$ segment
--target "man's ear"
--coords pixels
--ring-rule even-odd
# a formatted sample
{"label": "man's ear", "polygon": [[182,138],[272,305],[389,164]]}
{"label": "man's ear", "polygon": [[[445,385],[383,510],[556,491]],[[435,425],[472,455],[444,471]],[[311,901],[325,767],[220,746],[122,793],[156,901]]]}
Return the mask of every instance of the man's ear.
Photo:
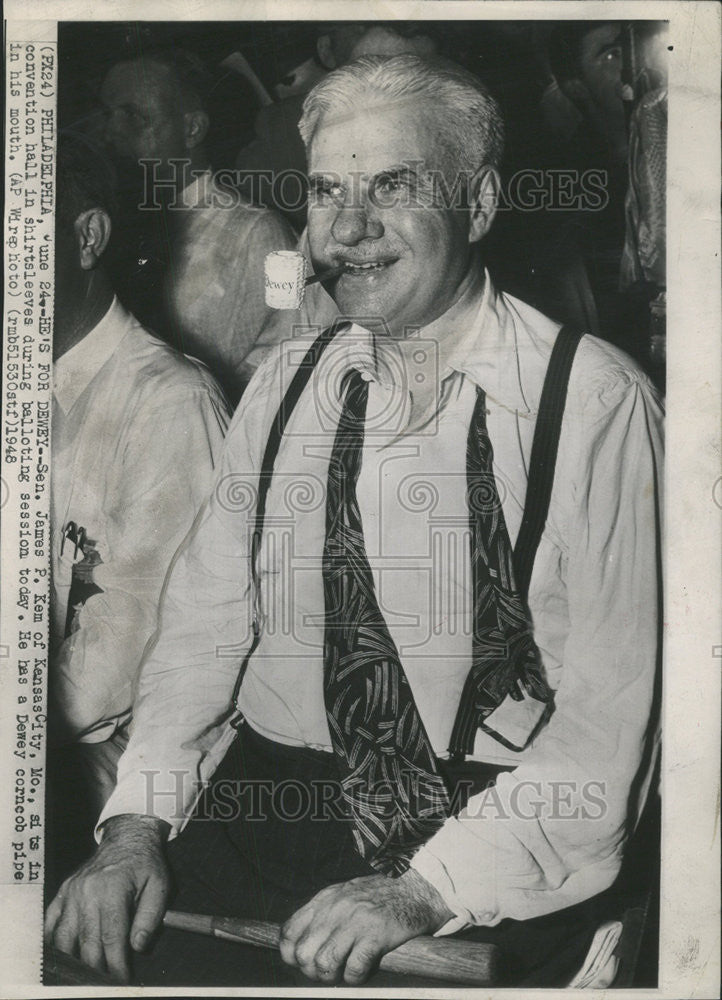
{"label": "man's ear", "polygon": [[495,217],[501,188],[501,183],[498,171],[493,167],[484,164],[472,177],[470,189],[472,193],[469,211],[469,242],[474,243],[482,239],[489,231]]}
{"label": "man's ear", "polygon": [[209,129],[210,121],[209,117],[205,111],[199,109],[184,113],[184,134],[185,144],[187,149],[195,148],[203,142]]}
{"label": "man's ear", "polygon": [[97,267],[110,239],[111,231],[111,221],[109,215],[101,208],[95,207],[86,210],[79,215],[75,221],[74,228],[79,254],[79,262],[82,270],[93,270]]}

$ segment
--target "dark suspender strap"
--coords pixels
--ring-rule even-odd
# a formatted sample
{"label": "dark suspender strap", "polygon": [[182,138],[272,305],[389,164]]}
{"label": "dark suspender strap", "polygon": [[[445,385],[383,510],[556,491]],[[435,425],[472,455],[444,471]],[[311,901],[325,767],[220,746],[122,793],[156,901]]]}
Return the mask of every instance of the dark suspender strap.
{"label": "dark suspender strap", "polygon": [[526,602],[536,553],[547,519],[552,489],[562,421],[566,400],[569,377],[577,348],[583,333],[564,326],[558,333],[550,358],[540,400],[532,447],[523,518],[514,551],[515,581],[519,595]]}
{"label": "dark suspender strap", "polygon": [[[569,376],[578,344],[583,334],[565,327],[559,331],[549,362],[541,397],[532,447],[524,513],[514,552],[515,580],[520,597],[526,600],[537,548],[546,522],[553,483],[558,446]],[[272,423],[261,466],[251,551],[251,570],[254,594],[258,593],[257,559],[262,539],[267,494],[270,486],[276,457],[287,425],[295,407],[328,345],[341,330],[348,326],[348,322],[338,321],[320,335],[303,358],[280,405]],[[233,694],[233,703],[237,698],[247,665],[260,640],[259,623],[254,619],[254,638],[240,669]]]}
{"label": "dark suspender strap", "polygon": [[[267,496],[271,483],[274,465],[287,424],[302,394],[327,347],[339,332],[351,325],[348,321],[337,320],[316,339],[305,355],[291,381],[271,425],[262,461],[259,477],[255,520],[251,548],[251,571],[254,599],[257,599],[259,583],[257,571],[257,560],[262,540]],[[245,657],[238,674],[233,694],[233,704],[236,701],[247,666],[260,641],[260,626],[254,614],[252,644]]]}
{"label": "dark suspender strap", "polygon": [[258,493],[253,541],[256,547],[255,556],[262,535],[267,495],[271,482],[275,460],[288,422],[307,384],[327,347],[339,332],[350,325],[347,321],[337,321],[325,330],[314,342],[302,360],[283,398],[272,423],[264,454],[259,478]]}

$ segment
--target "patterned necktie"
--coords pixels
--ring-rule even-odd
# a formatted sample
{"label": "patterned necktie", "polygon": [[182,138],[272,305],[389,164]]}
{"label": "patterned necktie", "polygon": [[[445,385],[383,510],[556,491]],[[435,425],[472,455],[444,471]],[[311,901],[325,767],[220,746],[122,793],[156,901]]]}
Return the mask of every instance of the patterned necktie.
{"label": "patterned necktie", "polygon": [[361,464],[368,385],[357,371],[352,371],[346,378],[347,390],[329,464],[323,573],[325,604],[324,690],[327,719],[339,770],[344,801],[353,822],[352,832],[358,852],[377,870],[393,876],[403,873],[414,850],[436,831],[449,812],[448,794],[396,648],[376,599],[372,573],[366,553],[356,487]]}
{"label": "patterned necktie", "polygon": [[[544,676],[528,615],[515,585],[513,553],[493,472],[493,451],[486,425],[486,394],[477,386],[477,398],[467,438],[467,498],[471,539],[471,562],[474,607],[472,649],[472,665],[466,680],[449,747],[452,757],[472,753],[477,729],[481,728],[510,749],[520,751],[548,715],[553,696]],[[486,725],[486,718],[508,698],[514,702],[537,705],[540,711],[522,716],[521,737],[518,743],[512,742]]]}
{"label": "patterned necktie", "polygon": [[[376,599],[373,577],[366,553],[356,489],[361,464],[368,383],[354,370],[344,378],[345,397],[329,465],[323,571],[325,606],[324,680],[326,712],[346,807],[353,821],[352,832],[359,852],[377,870],[394,875],[404,872],[414,851],[436,831],[449,812],[449,797],[396,648]],[[512,550],[492,469],[493,454],[485,423],[485,393],[479,388],[467,440],[467,483],[474,607],[473,618],[472,663],[464,688],[449,747],[453,758],[472,752],[477,728],[486,729],[486,718],[510,696],[514,702],[532,698],[547,712],[553,696],[544,679],[525,606],[515,587]],[[489,728],[494,738],[516,750],[520,749]],[[537,713],[533,730],[541,723]]]}

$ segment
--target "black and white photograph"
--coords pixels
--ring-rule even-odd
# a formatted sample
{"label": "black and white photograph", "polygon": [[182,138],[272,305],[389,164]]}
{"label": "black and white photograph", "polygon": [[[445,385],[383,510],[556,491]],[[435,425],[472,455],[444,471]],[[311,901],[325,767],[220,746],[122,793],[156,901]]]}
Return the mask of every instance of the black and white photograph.
{"label": "black and white photograph", "polygon": [[[9,905],[31,891],[38,985],[59,995],[168,988],[291,996],[376,991],[375,996],[488,995],[490,991],[617,989],[641,996],[713,997],[719,980],[719,906],[704,886],[719,884],[718,797],[720,618],[719,314],[719,142],[708,132],[693,183],[693,150],[671,140],[720,100],[691,82],[692,6],[709,26],[707,65],[719,67],[719,14],[710,3],[467,3],[272,5],[163,13],[161,4],[71,8],[7,54],[3,470],[3,577],[3,771],[13,784],[2,856]],[[690,268],[684,206],[695,203],[698,259]]]}

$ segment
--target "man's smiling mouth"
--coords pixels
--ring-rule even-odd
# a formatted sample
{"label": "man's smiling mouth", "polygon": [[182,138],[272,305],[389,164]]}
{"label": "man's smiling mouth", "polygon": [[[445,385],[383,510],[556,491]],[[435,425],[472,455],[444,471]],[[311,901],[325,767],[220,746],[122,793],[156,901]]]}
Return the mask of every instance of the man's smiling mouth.
{"label": "man's smiling mouth", "polygon": [[384,270],[396,262],[395,258],[390,260],[366,262],[362,263],[355,263],[347,260],[342,262],[344,267],[344,273],[353,275],[360,274],[367,274]]}

